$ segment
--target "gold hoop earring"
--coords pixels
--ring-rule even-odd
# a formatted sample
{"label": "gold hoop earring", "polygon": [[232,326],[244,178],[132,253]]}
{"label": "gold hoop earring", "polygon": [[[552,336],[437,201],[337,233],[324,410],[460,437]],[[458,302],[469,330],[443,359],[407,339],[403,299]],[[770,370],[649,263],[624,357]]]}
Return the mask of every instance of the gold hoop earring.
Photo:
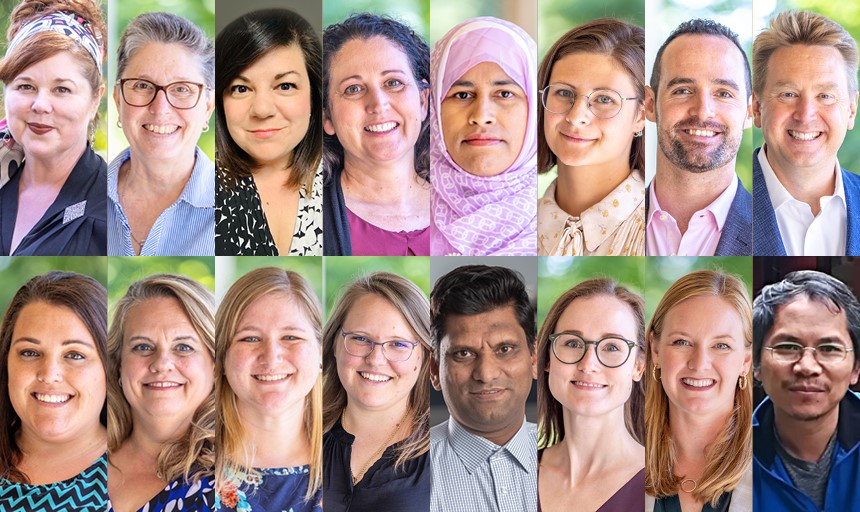
{"label": "gold hoop earring", "polygon": [[652,376],[655,382],[656,381],[660,381],[662,373],[662,371],[659,376],[657,372],[661,369],[660,368],[656,366],[652,366]]}
{"label": "gold hoop earring", "polygon": [[122,128],[122,125],[120,120],[117,120],[116,125],[118,128]]}
{"label": "gold hoop earring", "polygon": [[204,133],[209,131],[210,129],[209,125],[207,123],[202,131]]}
{"label": "gold hoop earring", "polygon": [[747,389],[748,383],[747,376],[745,375],[741,375],[738,379],[738,387],[742,390],[743,390]]}

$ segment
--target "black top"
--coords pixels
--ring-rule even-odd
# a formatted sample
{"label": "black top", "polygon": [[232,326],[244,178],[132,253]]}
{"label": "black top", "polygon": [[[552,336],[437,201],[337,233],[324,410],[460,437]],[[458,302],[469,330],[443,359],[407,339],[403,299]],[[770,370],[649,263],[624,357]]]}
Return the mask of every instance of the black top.
{"label": "black top", "polygon": [[[654,512],[682,512],[678,495],[674,495],[656,500],[654,510]],[[702,512],[727,512],[729,508],[731,500],[731,492],[725,492],[719,498],[716,507],[712,507],[709,503],[705,503],[702,508]]]}
{"label": "black top", "polygon": [[[63,185],[57,197],[42,217],[25,237],[20,242],[13,255],[18,256],[25,255],[102,256],[107,254],[107,164],[88,145]],[[19,168],[10,171],[10,180],[0,190],[0,255],[9,255],[18,209],[18,195],[20,179],[24,165]]]}
{"label": "black top", "polygon": [[329,176],[324,186],[323,214],[324,228],[323,232],[324,244],[324,256],[347,256],[352,255],[352,249],[349,226],[348,216],[340,180],[342,169],[338,169]]}
{"label": "black top", "polygon": [[394,466],[397,456],[396,450],[400,443],[388,447],[381,456],[367,471],[361,480],[353,487],[350,465],[352,444],[355,437],[346,432],[339,421],[324,435],[323,458],[323,505],[325,512],[379,512],[386,511],[409,512],[428,512],[430,505],[432,479],[429,452],[407,462],[395,473]]}

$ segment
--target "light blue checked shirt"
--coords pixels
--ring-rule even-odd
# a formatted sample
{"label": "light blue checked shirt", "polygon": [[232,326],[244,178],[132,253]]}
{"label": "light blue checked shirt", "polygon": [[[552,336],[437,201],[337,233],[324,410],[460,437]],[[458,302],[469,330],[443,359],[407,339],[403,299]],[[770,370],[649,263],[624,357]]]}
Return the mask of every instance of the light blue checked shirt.
{"label": "light blue checked shirt", "polygon": [[[199,147],[196,150],[196,162],[189,180],[179,198],[159,215],[147,236],[140,254],[142,256],[214,256],[214,240],[215,172],[214,165]],[[134,256],[128,222],[120,204],[118,194],[118,175],[121,165],[131,157],[127,148],[109,164],[107,178],[109,203],[108,208],[108,256]]]}
{"label": "light blue checked shirt", "polygon": [[432,428],[430,432],[431,441],[430,452],[433,471],[433,484],[430,511],[435,512],[469,511],[492,512],[537,512],[537,456],[536,425],[525,421],[519,430],[505,446],[499,446],[480,436],[468,432],[453,419]]}

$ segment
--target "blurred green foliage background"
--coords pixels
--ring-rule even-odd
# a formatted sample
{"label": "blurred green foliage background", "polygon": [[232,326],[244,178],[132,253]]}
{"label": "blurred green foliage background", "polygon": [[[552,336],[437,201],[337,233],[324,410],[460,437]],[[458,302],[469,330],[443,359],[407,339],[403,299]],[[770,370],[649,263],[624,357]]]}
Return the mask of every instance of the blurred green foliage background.
{"label": "blurred green foliage background", "polygon": [[60,270],[79,273],[92,277],[107,287],[108,282],[107,257],[53,257],[43,256],[21,257],[11,257],[5,256],[0,258],[0,307],[0,311],[4,312],[19,288],[32,277],[54,270]]}
{"label": "blurred green foliage background", "polygon": [[337,257],[325,257],[323,264],[324,270],[324,280],[325,296],[323,305],[326,320],[344,288],[356,278],[377,271],[385,271],[397,274],[408,279],[420,287],[429,299],[430,287],[430,258],[417,256],[397,257],[373,257],[339,256]]}
{"label": "blurred green foliage background", "polygon": [[387,15],[406,24],[426,39],[429,33],[430,21],[430,0],[323,0],[323,28],[343,20],[351,14],[361,12],[369,12]]}
{"label": "blurred green foliage background", "polygon": [[322,303],[323,297],[322,257],[280,257],[246,256],[239,257],[226,256],[216,258],[215,264],[216,268],[216,279],[215,294],[218,305],[232,284],[243,275],[256,268],[272,266],[296,272],[307,280]]}
{"label": "blurred green foliage background", "polygon": [[181,274],[197,281],[214,291],[215,285],[215,257],[110,257],[107,262],[108,292],[109,305],[112,305],[125,294],[129,286],[135,281],[154,274],[163,273]]}

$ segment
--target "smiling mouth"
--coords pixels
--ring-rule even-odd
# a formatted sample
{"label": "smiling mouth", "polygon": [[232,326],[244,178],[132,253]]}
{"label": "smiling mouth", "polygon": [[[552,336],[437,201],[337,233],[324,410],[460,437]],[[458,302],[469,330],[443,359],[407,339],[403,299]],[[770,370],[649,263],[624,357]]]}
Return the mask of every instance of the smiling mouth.
{"label": "smiling mouth", "polygon": [[393,378],[388,376],[367,372],[358,372],[361,377],[366,380],[373,382],[385,382],[389,381]]}
{"label": "smiling mouth", "polygon": [[579,381],[572,381],[572,383],[576,386],[586,388],[597,389],[601,389],[607,387],[607,386],[602,384],[594,383]]}
{"label": "smiling mouth", "polygon": [[506,389],[489,389],[485,390],[471,391],[470,394],[476,395],[480,397],[493,397],[503,393]]}
{"label": "smiling mouth", "polygon": [[681,380],[685,385],[696,388],[704,388],[709,387],[715,384],[715,379],[700,379],[682,378]]}
{"label": "smiling mouth", "polygon": [[153,133],[165,135],[167,134],[171,134],[177,131],[179,127],[175,125],[162,125],[146,124],[142,126],[147,130]]}
{"label": "smiling mouth", "polygon": [[718,133],[710,130],[694,129],[684,129],[683,131],[689,135],[703,137],[714,137]]}
{"label": "smiling mouth", "polygon": [[374,133],[383,133],[391,131],[395,129],[398,125],[398,123],[391,121],[393,122],[388,122],[366,126],[363,130]]}
{"label": "smiling mouth", "polygon": [[255,379],[260,381],[267,382],[281,381],[286,379],[292,374],[275,374],[271,375],[252,375]]}
{"label": "smiling mouth", "polygon": [[811,132],[804,132],[793,130],[788,130],[789,135],[793,138],[797,140],[804,141],[810,141],[816,139],[823,133],[819,131]]}
{"label": "smiling mouth", "polygon": [[72,395],[64,394],[61,395],[49,394],[34,393],[32,394],[38,401],[47,403],[56,404],[68,402],[72,397]]}
{"label": "smiling mouth", "polygon": [[175,388],[180,387],[183,385],[175,382],[151,382],[153,383],[144,384],[145,387],[164,389]]}

